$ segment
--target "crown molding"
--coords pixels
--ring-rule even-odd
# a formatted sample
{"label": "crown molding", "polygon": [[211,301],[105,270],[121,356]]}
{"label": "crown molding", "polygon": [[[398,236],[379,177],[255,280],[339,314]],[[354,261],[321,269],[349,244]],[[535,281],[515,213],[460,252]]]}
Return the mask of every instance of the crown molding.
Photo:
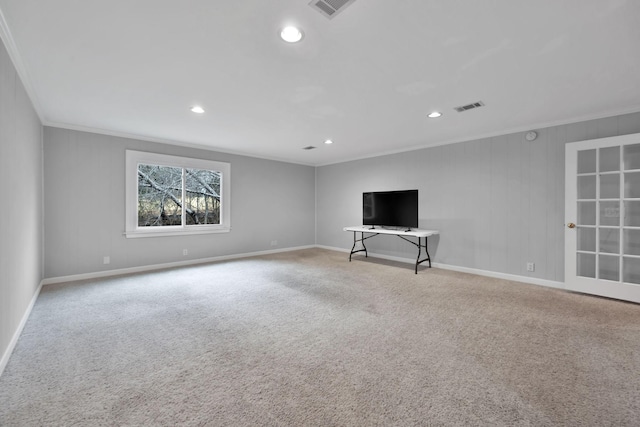
{"label": "crown molding", "polygon": [[144,141],[209,151],[219,153],[259,159],[264,160],[315,167],[315,164],[301,162],[273,156],[264,156],[236,150],[231,150],[214,146],[183,141],[136,134],[126,132],[109,130],[93,127],[47,121],[42,121],[43,127],[48,127],[96,134],[140,141]]}
{"label": "crown molding", "polygon": [[412,146],[396,150],[383,151],[355,157],[343,159],[335,161],[317,164],[316,167],[320,167],[385,156],[397,154],[465,142],[469,142],[492,138],[534,130],[538,131],[543,129],[589,121],[630,114],[640,113],[640,104],[636,104],[628,107],[601,113],[580,116],[572,118],[554,121],[534,123],[530,125],[504,129],[499,131],[475,135],[471,137],[464,137],[417,145]]}
{"label": "crown molding", "polygon": [[38,116],[41,122],[44,122],[44,116],[42,107],[37,95],[26,67],[23,61],[2,10],[0,10],[0,38],[4,44],[5,47],[16,71]]}

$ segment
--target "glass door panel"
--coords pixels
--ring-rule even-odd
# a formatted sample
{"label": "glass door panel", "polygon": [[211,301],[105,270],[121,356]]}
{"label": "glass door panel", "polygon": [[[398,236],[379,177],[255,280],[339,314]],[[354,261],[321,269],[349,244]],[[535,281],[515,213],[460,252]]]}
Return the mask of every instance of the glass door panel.
{"label": "glass door panel", "polygon": [[577,211],[577,225],[596,225],[596,202],[578,202]]}
{"label": "glass door panel", "polygon": [[605,280],[618,281],[620,280],[619,269],[619,256],[599,255],[599,271],[598,278]]}
{"label": "glass door panel", "polygon": [[614,147],[600,148],[600,156],[599,171],[601,172],[620,171],[620,146],[612,146]]}
{"label": "glass door panel", "polygon": [[565,233],[566,253],[565,281],[567,289],[627,300],[640,303],[640,134],[576,142],[567,144],[566,169],[565,207],[567,228]]}
{"label": "glass door panel", "polygon": [[620,250],[620,232],[618,228],[599,228],[599,252],[604,253],[619,254]]}
{"label": "glass door panel", "polygon": [[[640,284],[640,200],[625,200],[623,204],[624,210],[624,216],[622,236],[622,251],[623,255],[622,266],[622,280],[627,283]],[[623,163],[625,171],[624,178],[623,197],[627,199],[636,199],[640,198],[640,144],[630,144],[623,147]]]}
{"label": "glass door panel", "polygon": [[627,283],[640,284],[640,258],[623,257],[623,281]]}
{"label": "glass door panel", "polygon": [[600,226],[620,226],[620,211],[619,207],[620,205],[619,201],[607,201],[603,202],[600,202]]}
{"label": "glass door panel", "polygon": [[577,229],[578,237],[577,248],[579,251],[596,252],[596,228],[587,228],[581,227]]}
{"label": "glass door panel", "polygon": [[595,254],[585,253],[577,253],[577,275],[582,277],[595,278],[595,263]]}
{"label": "glass door panel", "polygon": [[595,173],[597,164],[596,162],[597,154],[595,149],[591,149],[587,150],[582,150],[577,153],[577,174],[591,173]]}
{"label": "glass door panel", "polygon": [[625,212],[624,225],[627,226],[640,227],[640,201],[625,201],[624,204]]}
{"label": "glass door panel", "polygon": [[600,175],[600,199],[618,199],[620,196],[620,173]]}
{"label": "glass door panel", "polygon": [[624,229],[623,232],[623,255],[633,255],[640,256],[640,229]]}
{"label": "glass door panel", "polygon": [[640,144],[631,144],[624,146],[624,170],[640,170]]}
{"label": "glass door panel", "polygon": [[625,179],[624,188],[624,198],[640,198],[640,172],[628,172],[624,174]]}
{"label": "glass door panel", "polygon": [[584,176],[578,176],[578,199],[587,200],[591,199],[596,199],[597,184],[595,175],[588,175]]}

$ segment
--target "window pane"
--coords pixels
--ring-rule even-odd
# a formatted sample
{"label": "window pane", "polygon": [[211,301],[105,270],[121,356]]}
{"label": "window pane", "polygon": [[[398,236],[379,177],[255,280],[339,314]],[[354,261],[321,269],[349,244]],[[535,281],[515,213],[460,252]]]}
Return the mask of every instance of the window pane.
{"label": "window pane", "polygon": [[599,278],[606,280],[619,281],[619,257],[613,256],[599,255]]}
{"label": "window pane", "polygon": [[624,148],[624,164],[625,170],[640,169],[640,144],[634,144],[632,145],[626,145]]}
{"label": "window pane", "polygon": [[186,221],[186,225],[220,224],[220,195],[221,173],[217,171],[194,169],[186,169],[186,173],[185,177],[186,181],[186,205],[187,209]]}
{"label": "window pane", "polygon": [[606,201],[604,202],[600,202],[600,225],[607,226],[620,226],[620,202],[616,201]]}
{"label": "window pane", "polygon": [[640,198],[640,172],[635,172],[631,173],[625,173],[624,197],[629,198]]}
{"label": "window pane", "polygon": [[577,229],[578,233],[577,249],[580,251],[596,252],[596,228],[584,228],[580,227]]}
{"label": "window pane", "polygon": [[623,231],[624,251],[624,255],[636,255],[640,256],[640,230],[636,229],[626,229]]}
{"label": "window pane", "polygon": [[623,281],[629,283],[640,284],[640,258],[633,258],[623,257]]}
{"label": "window pane", "polygon": [[138,227],[159,226],[168,226],[181,225],[182,209],[181,205],[182,183],[182,168],[139,164],[138,169]]}
{"label": "window pane", "polygon": [[230,231],[230,164],[211,160],[181,157],[155,153],[126,150],[126,185],[125,190],[126,238],[136,238],[140,237],[224,233]]}
{"label": "window pane", "polygon": [[578,225],[596,225],[596,202],[578,202],[577,211],[577,217]]}
{"label": "window pane", "polygon": [[624,203],[625,209],[625,216],[624,225],[629,226],[640,226],[640,201],[629,201]]}
{"label": "window pane", "polygon": [[600,199],[616,199],[620,198],[620,174],[610,174],[606,175],[600,175]]}
{"label": "window pane", "polygon": [[591,278],[595,278],[595,254],[579,253],[577,255],[577,276],[587,277]]}
{"label": "window pane", "polygon": [[620,230],[617,228],[599,228],[599,244],[600,252],[611,253],[618,254],[620,249]]}
{"label": "window pane", "polygon": [[613,146],[615,147],[600,148],[600,165],[599,172],[614,171],[620,171],[620,146]]}
{"label": "window pane", "polygon": [[596,175],[591,175],[589,176],[578,176],[578,199],[596,199]]}
{"label": "window pane", "polygon": [[587,150],[578,151],[577,156],[578,170],[578,174],[587,173],[596,173],[596,149],[591,149]]}

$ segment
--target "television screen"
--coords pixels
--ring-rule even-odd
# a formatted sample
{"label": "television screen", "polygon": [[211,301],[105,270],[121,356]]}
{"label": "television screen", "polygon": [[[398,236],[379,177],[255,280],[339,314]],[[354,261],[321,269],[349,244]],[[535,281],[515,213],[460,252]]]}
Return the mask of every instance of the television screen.
{"label": "television screen", "polygon": [[392,226],[399,227],[418,228],[418,190],[406,190],[404,191],[369,192],[363,193],[363,225]]}

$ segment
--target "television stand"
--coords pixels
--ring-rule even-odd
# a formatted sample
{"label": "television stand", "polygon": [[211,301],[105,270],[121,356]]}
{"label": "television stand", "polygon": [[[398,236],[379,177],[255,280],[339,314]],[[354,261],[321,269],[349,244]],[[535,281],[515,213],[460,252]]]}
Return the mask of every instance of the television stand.
{"label": "television stand", "polygon": [[[407,229],[409,230],[393,230],[381,228],[376,228],[365,226],[354,226],[350,227],[344,227],[343,230],[349,232],[353,232],[354,242],[349,257],[350,262],[354,253],[365,252],[365,257],[369,256],[364,241],[381,234],[395,235],[412,244],[418,248],[418,253],[415,265],[415,274],[417,274],[418,265],[428,260],[429,268],[431,268],[431,260],[427,248],[427,240],[429,236],[439,234],[438,230]],[[405,237],[405,236],[417,237],[418,243]],[[425,258],[421,259],[422,251],[423,247],[426,254]],[[361,243],[362,249],[356,249],[357,243]],[[360,234],[358,239],[358,233]]]}

